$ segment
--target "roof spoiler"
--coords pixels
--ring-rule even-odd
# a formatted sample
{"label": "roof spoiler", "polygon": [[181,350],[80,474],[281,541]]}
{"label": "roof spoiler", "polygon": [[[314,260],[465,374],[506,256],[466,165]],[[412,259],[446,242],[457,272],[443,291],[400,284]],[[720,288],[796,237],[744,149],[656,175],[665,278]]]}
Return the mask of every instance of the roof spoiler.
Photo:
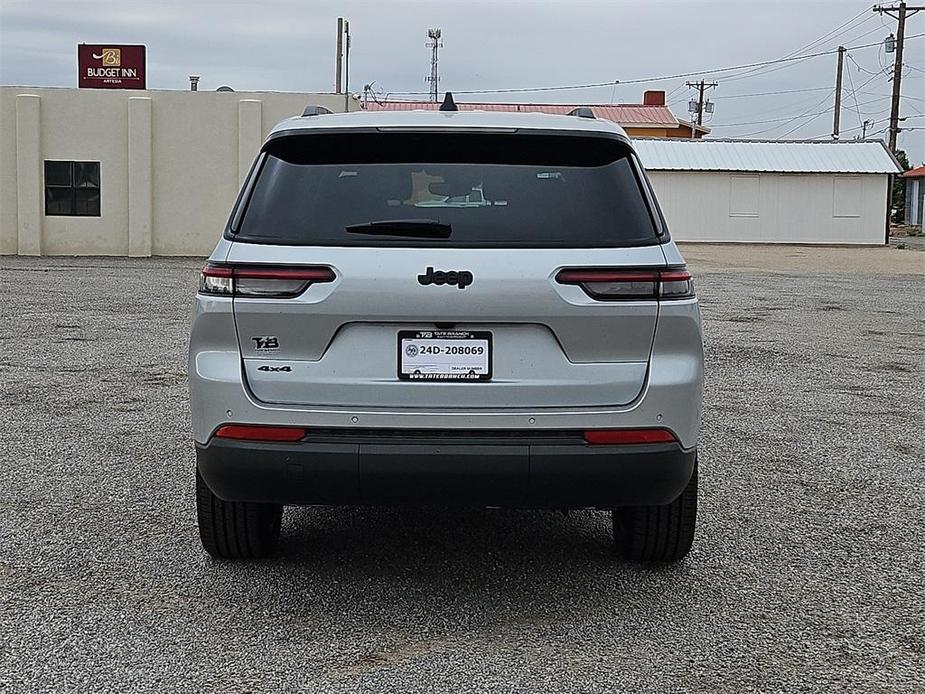
{"label": "roof spoiler", "polygon": [[301,115],[304,117],[314,116],[328,114],[332,114],[331,110],[325,107],[319,105],[309,104],[303,111]]}
{"label": "roof spoiler", "polygon": [[591,108],[586,106],[580,106],[570,111],[567,115],[572,116],[583,118],[587,118],[594,119],[596,118]]}

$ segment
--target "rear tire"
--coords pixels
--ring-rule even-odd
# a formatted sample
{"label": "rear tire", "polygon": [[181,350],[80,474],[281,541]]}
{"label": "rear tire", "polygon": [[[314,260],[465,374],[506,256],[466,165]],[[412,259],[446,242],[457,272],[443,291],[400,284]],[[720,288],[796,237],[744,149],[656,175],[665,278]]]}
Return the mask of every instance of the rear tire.
{"label": "rear tire", "polygon": [[687,555],[694,541],[697,508],[698,468],[695,461],[693,473],[688,485],[676,500],[666,505],[629,507],[614,509],[612,513],[615,541],[619,552],[628,559],[651,562],[665,562],[678,561]]}
{"label": "rear tire", "polygon": [[278,542],[282,513],[282,505],[224,501],[212,493],[197,469],[196,474],[197,513],[200,537],[203,547],[212,557],[222,559],[253,559],[263,557],[273,552]]}

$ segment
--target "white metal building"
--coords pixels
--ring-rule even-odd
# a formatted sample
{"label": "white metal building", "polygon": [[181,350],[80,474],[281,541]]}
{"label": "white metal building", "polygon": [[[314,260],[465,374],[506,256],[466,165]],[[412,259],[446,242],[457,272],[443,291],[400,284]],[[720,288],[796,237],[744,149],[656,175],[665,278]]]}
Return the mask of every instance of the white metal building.
{"label": "white metal building", "polygon": [[638,139],[634,142],[650,177],[674,238],[680,241],[835,244],[883,244],[885,240],[890,176],[901,170],[882,141],[842,142],[646,139]]}
{"label": "white metal building", "polygon": [[359,100],[344,95],[268,92],[229,92],[1,87],[0,92],[0,254],[45,255],[207,255],[215,245],[242,181],[269,130],[279,121],[300,113],[310,102],[336,111],[359,110]]}

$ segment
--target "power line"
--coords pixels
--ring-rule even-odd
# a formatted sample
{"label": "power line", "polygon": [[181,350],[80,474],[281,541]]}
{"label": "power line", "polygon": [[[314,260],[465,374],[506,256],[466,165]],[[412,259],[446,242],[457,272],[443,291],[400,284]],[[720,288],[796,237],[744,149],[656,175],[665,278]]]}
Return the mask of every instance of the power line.
{"label": "power line", "polygon": [[[834,106],[813,116],[807,120],[799,123],[791,129],[779,136],[779,139],[785,138],[786,136],[807,125],[823,115],[834,110]],[[871,78],[861,86],[865,86],[875,78]],[[882,99],[876,99],[867,103],[874,103]],[[799,116],[793,120],[801,118],[803,116]]]}
{"label": "power line", "polygon": [[[861,16],[866,14],[869,8],[865,8],[846,21],[842,24],[815,40],[797,49],[786,56],[794,55],[801,52],[812,48],[830,38],[834,38],[832,35],[853,22]],[[868,19],[872,18],[872,15],[867,15]],[[849,28],[844,31],[850,30]]]}
{"label": "power line", "polygon": [[[857,96],[857,92],[854,86],[853,81],[850,70],[849,69],[847,74],[852,97],[854,101],[858,119],[859,126],[862,124],[862,119],[858,102]],[[848,57],[851,58],[850,53],[847,53]]]}
{"label": "power line", "polygon": [[[833,39],[861,26],[875,17],[869,14],[859,22],[855,21],[867,13],[867,7],[838,26],[812,41],[784,55],[783,58],[789,58],[819,45],[825,41]],[[815,88],[807,89],[781,90],[761,93],[723,96],[724,99],[730,99],[769,95],[828,90],[829,86]],[[763,68],[760,67],[729,76],[730,79],[738,79],[752,73],[761,72]],[[682,83],[677,86],[666,96],[666,100],[685,85]],[[762,74],[768,74],[777,70],[765,70]],[[685,99],[681,99],[668,104],[673,105]],[[792,65],[784,65],[781,69]],[[873,32],[866,32],[865,36]],[[800,60],[796,64],[804,61]]]}
{"label": "power line", "polygon": [[[832,54],[837,53],[837,49],[829,50],[804,55],[782,58],[740,65],[679,73],[670,75],[654,76],[624,80],[613,80],[594,83],[540,87],[466,90],[454,90],[455,94],[483,94],[506,93],[543,92],[611,87],[615,85],[624,85],[657,82],[734,71],[753,67],[801,61]],[[881,45],[882,41],[877,42],[845,47],[849,50],[859,50]],[[410,96],[427,95],[430,93],[417,91],[401,92],[396,91],[391,93],[402,96]],[[908,40],[923,37],[925,32],[904,37]]]}
{"label": "power line", "polygon": [[831,86],[822,86],[813,88],[803,88],[750,93],[726,95],[717,95],[716,99],[722,99],[727,100],[732,99],[745,98],[774,95],[800,93],[830,90]]}
{"label": "power line", "polygon": [[[863,25],[875,17],[870,15],[858,22],[855,21],[867,12],[867,7],[851,19],[814,41],[784,56],[786,58],[799,54],[806,50],[817,47],[824,42],[833,40]],[[749,77],[765,76],[772,73],[789,67],[787,64],[782,66],[769,69],[758,68],[727,77],[725,81],[732,81]],[[854,41],[879,29],[878,28],[850,40]],[[846,26],[854,22],[852,26]]]}
{"label": "power line", "polygon": [[[796,121],[801,121],[796,126],[778,137],[783,138],[802,127],[809,124],[823,115],[830,113],[834,110],[834,106],[828,108],[822,111],[816,110],[829,100],[834,94],[834,90],[830,90],[828,94],[820,101],[816,102],[812,107],[797,115],[787,118],[773,120],[778,121],[784,121],[779,124],[764,129],[739,136],[740,137],[750,137],[770,132]],[[862,104],[865,105],[882,100],[883,96]],[[872,78],[860,86],[866,86],[874,78]],[[723,127],[718,125],[716,127]]]}
{"label": "power line", "polygon": [[[746,122],[736,123],[717,124],[713,126],[714,128],[725,127],[735,127],[771,123],[779,123],[790,122],[803,116],[816,115],[820,116],[834,111],[834,105],[821,112],[815,112],[814,108],[809,110],[798,116],[786,116],[777,118]],[[878,102],[887,97],[882,97],[865,102],[861,102],[860,106],[867,105]],[[822,102],[817,102],[819,106],[829,100],[834,92],[831,88],[829,93]],[[767,131],[775,129],[770,127]]]}
{"label": "power line", "polygon": [[[823,114],[814,113],[817,109],[827,102],[834,94],[834,89],[831,89],[821,100],[817,102],[809,109],[795,116],[783,119],[787,122],[782,125],[789,124],[795,120],[813,115],[816,116]],[[742,135],[739,137],[750,137],[767,133],[781,127],[781,125],[775,125],[768,128]]]}
{"label": "power line", "polygon": [[[684,73],[667,76],[662,76],[624,80],[618,82],[622,85],[646,82],[663,81],[669,79],[675,79],[692,76],[718,73],[756,66],[790,62],[823,56],[837,53],[838,48],[800,56],[783,58],[730,67]],[[882,41],[854,46],[847,46],[846,50],[858,50],[881,45]],[[923,37],[925,33],[906,36],[906,40]]]}
{"label": "power line", "polygon": [[884,74],[883,68],[881,71],[877,72],[869,70],[861,66],[849,52],[847,58],[855,65],[860,72],[864,72],[871,75]]}

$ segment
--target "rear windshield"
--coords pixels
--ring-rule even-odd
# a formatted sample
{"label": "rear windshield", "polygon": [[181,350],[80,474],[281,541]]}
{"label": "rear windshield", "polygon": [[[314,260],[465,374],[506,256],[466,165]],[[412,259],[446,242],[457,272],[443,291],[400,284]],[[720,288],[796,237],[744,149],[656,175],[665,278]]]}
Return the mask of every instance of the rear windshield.
{"label": "rear windshield", "polygon": [[[330,246],[567,247],[614,247],[658,244],[657,231],[628,147],[615,139],[563,135],[485,134],[357,133],[287,136],[271,141],[234,239],[264,243]],[[440,238],[422,238],[413,232],[429,224],[440,227]]]}

